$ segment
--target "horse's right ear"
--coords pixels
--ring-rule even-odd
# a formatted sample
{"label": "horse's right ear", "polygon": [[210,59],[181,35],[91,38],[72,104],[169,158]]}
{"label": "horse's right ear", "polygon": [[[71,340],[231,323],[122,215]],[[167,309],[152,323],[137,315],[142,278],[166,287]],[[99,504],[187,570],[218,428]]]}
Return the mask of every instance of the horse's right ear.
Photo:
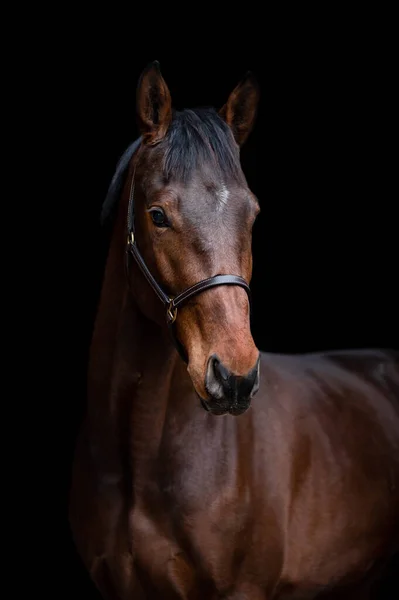
{"label": "horse's right ear", "polygon": [[150,145],[155,144],[161,140],[166,134],[172,118],[172,109],[170,92],[161,74],[158,61],[154,61],[143,71],[138,85],[137,94],[137,109],[139,129],[143,139],[143,143]]}

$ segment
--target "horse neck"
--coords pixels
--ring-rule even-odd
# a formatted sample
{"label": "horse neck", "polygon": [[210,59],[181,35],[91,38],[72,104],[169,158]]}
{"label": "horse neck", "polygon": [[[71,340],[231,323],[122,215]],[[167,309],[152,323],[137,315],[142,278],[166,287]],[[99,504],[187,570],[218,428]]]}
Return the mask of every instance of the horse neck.
{"label": "horse neck", "polygon": [[175,367],[180,362],[176,352],[161,327],[143,315],[134,301],[133,292],[129,287],[125,269],[127,194],[125,189],[118,211],[107,258],[100,299],[91,345],[88,378],[88,406],[87,421],[90,449],[99,469],[113,479],[121,475],[123,466],[121,461],[129,445],[134,456],[154,452],[160,438]]}

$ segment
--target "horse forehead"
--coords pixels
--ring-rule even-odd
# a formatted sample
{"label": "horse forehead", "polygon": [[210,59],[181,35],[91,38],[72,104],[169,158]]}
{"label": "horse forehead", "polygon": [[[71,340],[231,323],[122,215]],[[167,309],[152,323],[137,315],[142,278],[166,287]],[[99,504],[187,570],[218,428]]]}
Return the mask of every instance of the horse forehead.
{"label": "horse forehead", "polygon": [[237,226],[239,231],[250,212],[251,203],[246,189],[228,182],[218,182],[213,184],[190,187],[182,198],[181,206],[182,218],[196,224],[201,235],[205,235],[206,231],[210,232],[223,225],[231,228]]}
{"label": "horse forehead", "polygon": [[186,190],[187,195],[191,202],[193,202],[198,205],[198,200],[201,199],[212,203],[218,210],[222,210],[225,207],[234,203],[243,202],[245,194],[245,190],[236,185],[227,181],[208,181],[194,180],[188,187]]}

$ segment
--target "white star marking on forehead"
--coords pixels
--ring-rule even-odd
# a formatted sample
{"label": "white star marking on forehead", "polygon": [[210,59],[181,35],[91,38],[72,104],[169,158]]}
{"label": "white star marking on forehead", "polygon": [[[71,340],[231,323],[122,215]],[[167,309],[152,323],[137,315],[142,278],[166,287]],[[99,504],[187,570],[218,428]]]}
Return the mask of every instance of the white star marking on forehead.
{"label": "white star marking on forehead", "polygon": [[219,210],[226,204],[229,196],[229,192],[224,184],[220,189],[217,193],[217,197],[219,202],[218,205]]}

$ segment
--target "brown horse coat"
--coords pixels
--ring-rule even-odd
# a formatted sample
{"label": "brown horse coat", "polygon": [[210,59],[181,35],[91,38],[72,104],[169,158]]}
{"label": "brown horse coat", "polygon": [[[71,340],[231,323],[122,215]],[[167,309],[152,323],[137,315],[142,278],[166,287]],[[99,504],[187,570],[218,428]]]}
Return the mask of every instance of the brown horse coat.
{"label": "brown horse coat", "polygon": [[[143,140],[139,151],[134,154],[116,216],[90,355],[87,415],[77,444],[71,493],[70,522],[78,551],[105,600],[199,599],[260,600],[299,598],[369,598],[371,580],[383,573],[385,564],[399,549],[399,355],[393,351],[370,349],[289,356],[260,352],[259,382],[247,378],[259,356],[249,329],[248,306],[245,290],[223,286],[204,291],[181,308],[176,321],[177,333],[188,353],[188,366],[182,361],[173,345],[157,298],[134,263],[126,274],[126,218],[131,180],[135,168],[137,234],[144,258],[159,283],[177,292],[218,271],[251,278],[250,229],[258,208],[241,172],[227,174],[222,186],[209,161],[193,172],[173,174],[173,156],[168,158],[171,175],[160,177],[174,135],[201,135],[207,128],[227,144],[242,144],[252,125],[258,93],[250,77],[237,87],[218,116],[209,119],[197,112],[179,133],[177,116],[172,114],[168,89],[156,65],[145,71],[138,90],[138,108]],[[206,150],[193,157],[191,145],[188,158],[198,163]]]}

